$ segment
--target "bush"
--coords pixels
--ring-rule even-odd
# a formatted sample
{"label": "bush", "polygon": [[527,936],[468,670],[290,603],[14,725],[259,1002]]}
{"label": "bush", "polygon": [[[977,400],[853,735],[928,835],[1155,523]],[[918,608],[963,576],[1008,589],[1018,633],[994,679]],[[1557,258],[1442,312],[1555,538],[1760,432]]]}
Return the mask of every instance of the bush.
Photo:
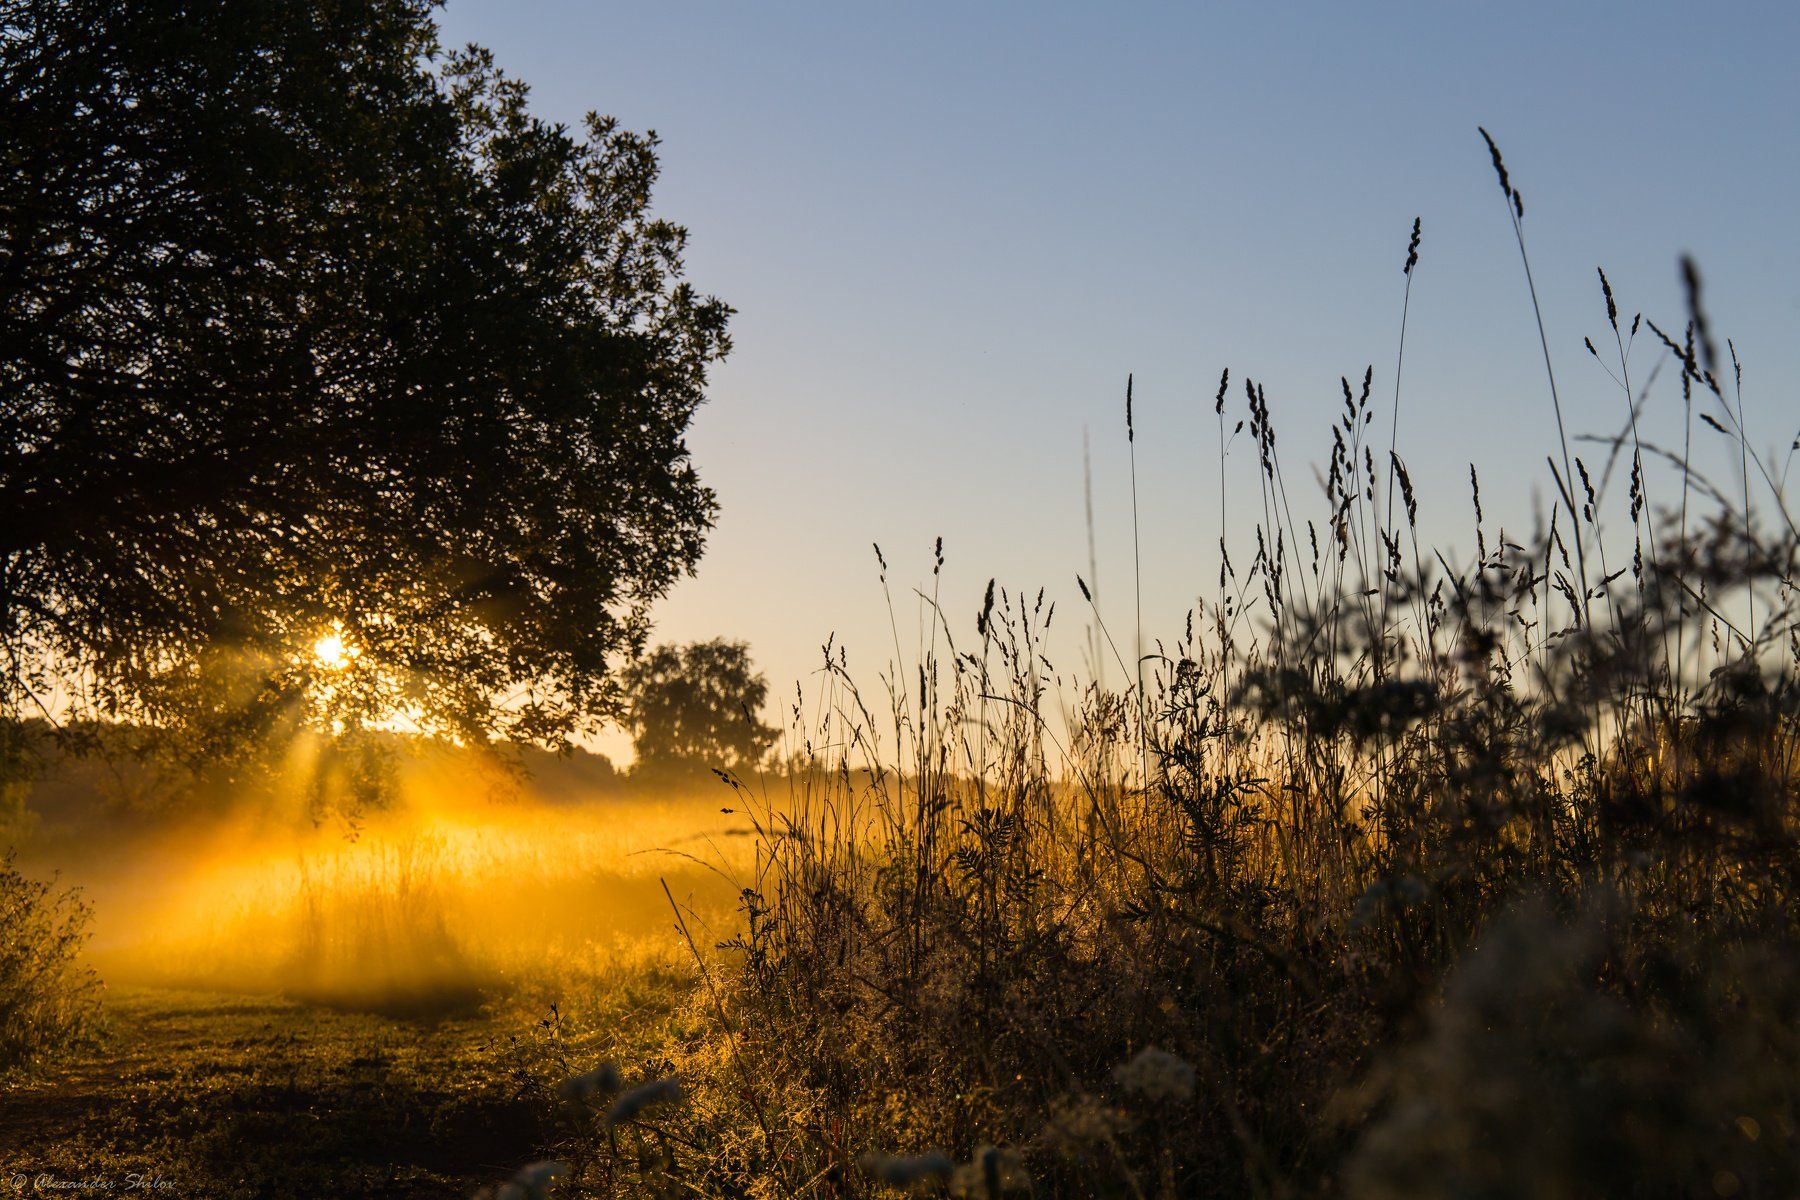
{"label": "bush", "polygon": [[97,1030],[99,980],[78,961],[91,912],[73,891],[56,892],[50,883],[26,877],[16,869],[11,851],[0,857],[0,1070],[11,1070],[92,1039]]}

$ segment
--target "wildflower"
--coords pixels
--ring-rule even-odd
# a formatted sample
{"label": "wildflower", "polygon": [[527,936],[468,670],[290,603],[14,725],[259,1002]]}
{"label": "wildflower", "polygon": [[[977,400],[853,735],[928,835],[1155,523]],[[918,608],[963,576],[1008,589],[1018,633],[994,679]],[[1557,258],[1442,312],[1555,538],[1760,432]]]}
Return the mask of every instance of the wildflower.
{"label": "wildflower", "polygon": [[858,1161],[862,1170],[880,1182],[896,1187],[904,1188],[950,1176],[957,1165],[943,1151],[933,1150],[918,1156],[893,1156],[875,1152],[866,1153]]}
{"label": "wildflower", "polygon": [[622,1079],[618,1069],[612,1062],[605,1062],[585,1073],[569,1078],[558,1085],[558,1093],[564,1100],[584,1104],[593,1104],[599,1097],[611,1095],[618,1092],[622,1086]]}
{"label": "wildflower", "polygon": [[1146,1047],[1130,1060],[1114,1069],[1113,1077],[1125,1090],[1136,1093],[1152,1101],[1173,1101],[1191,1098],[1196,1087],[1196,1074],[1192,1066],[1178,1057],[1153,1047]]}
{"label": "wildflower", "polygon": [[674,1076],[642,1084],[620,1095],[607,1110],[606,1121],[610,1126],[634,1120],[646,1109],[659,1104],[678,1102],[684,1096],[680,1080]]}
{"label": "wildflower", "polygon": [[1043,1134],[1043,1141],[1052,1146],[1077,1151],[1089,1144],[1111,1142],[1128,1126],[1128,1119],[1122,1111],[1105,1104],[1095,1097],[1083,1095],[1058,1102],[1053,1106]]}

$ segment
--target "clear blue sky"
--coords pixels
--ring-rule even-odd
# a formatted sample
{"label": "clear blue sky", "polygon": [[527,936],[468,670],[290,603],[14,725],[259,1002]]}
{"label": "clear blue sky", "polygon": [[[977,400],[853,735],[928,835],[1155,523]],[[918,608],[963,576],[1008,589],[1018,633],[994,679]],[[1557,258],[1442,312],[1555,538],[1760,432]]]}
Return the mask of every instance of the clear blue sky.
{"label": "clear blue sky", "polygon": [[[1061,600],[1060,666],[1076,666],[1082,634],[1073,575],[1085,569],[1081,436],[1092,430],[1102,592],[1110,625],[1129,629],[1131,548],[1122,401],[1126,372],[1136,372],[1148,632],[1175,633],[1195,594],[1212,594],[1219,512],[1212,396],[1221,371],[1265,382],[1291,479],[1313,493],[1307,463],[1324,461],[1341,376],[1373,364],[1387,422],[1408,229],[1422,215],[1425,239],[1412,304],[1400,439],[1434,533],[1468,551],[1467,464],[1481,467],[1489,515],[1523,530],[1555,436],[1521,264],[1476,124],[1498,137],[1526,203],[1526,228],[1572,427],[1610,432],[1622,401],[1580,343],[1605,328],[1594,268],[1605,265],[1625,307],[1675,328],[1685,319],[1675,263],[1688,250],[1705,269],[1714,321],[1743,351],[1751,438],[1785,450],[1800,422],[1792,384],[1800,377],[1800,6],[1635,4],[611,4],[574,0],[452,0],[441,17],[446,43],[481,42],[532,89],[538,112],[571,123],[591,107],[664,138],[658,211],[691,229],[690,278],[737,306],[735,354],[719,371],[690,443],[724,510],[703,565],[658,610],[662,638],[745,637],[783,696],[834,630],[871,675],[892,653],[870,542],[882,543],[898,593],[929,577],[932,538],[947,538],[946,604],[969,626],[990,575]],[[1679,394],[1665,387],[1652,398],[1651,421],[1679,428]],[[1253,484],[1242,443],[1230,468],[1234,496]],[[1633,358],[1641,374],[1656,357],[1647,341]]]}

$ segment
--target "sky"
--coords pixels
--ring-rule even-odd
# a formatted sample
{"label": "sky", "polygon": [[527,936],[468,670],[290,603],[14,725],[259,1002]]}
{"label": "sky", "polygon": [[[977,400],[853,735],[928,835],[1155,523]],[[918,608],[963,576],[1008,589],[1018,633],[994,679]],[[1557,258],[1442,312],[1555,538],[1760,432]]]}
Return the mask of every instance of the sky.
{"label": "sky", "polygon": [[[1677,330],[1686,319],[1677,258],[1695,255],[1713,322],[1743,355],[1746,428],[1780,465],[1800,421],[1790,381],[1800,378],[1800,6],[1785,4],[838,4],[450,0],[440,19],[446,44],[485,44],[549,119],[573,123],[592,108],[663,139],[656,211],[690,229],[689,279],[735,306],[733,355],[717,368],[689,444],[722,509],[703,562],[656,609],[658,640],[746,639],[779,700],[816,670],[828,635],[871,680],[895,646],[871,543],[883,547],[903,634],[920,621],[910,589],[930,582],[934,538],[945,538],[944,606],[969,631],[989,578],[1060,602],[1051,657],[1077,668],[1086,628],[1074,576],[1087,573],[1083,438],[1090,444],[1100,602],[1110,629],[1132,629],[1136,596],[1124,390],[1133,373],[1145,637],[1176,634],[1196,595],[1211,595],[1218,568],[1220,457],[1212,402],[1221,368],[1233,370],[1230,420],[1244,416],[1243,375],[1264,384],[1290,478],[1316,496],[1309,464],[1324,464],[1343,377],[1373,366],[1383,428],[1392,416],[1406,243],[1415,215],[1424,228],[1408,323],[1398,436],[1432,541],[1466,555],[1474,550],[1467,470],[1479,467],[1488,519],[1524,531],[1548,492],[1555,423],[1520,254],[1477,125],[1495,134],[1525,202],[1523,222],[1571,436],[1616,430],[1624,401],[1581,343],[1607,330],[1595,269],[1604,265],[1625,309]],[[1248,537],[1259,502],[1247,439],[1228,456],[1225,526]],[[1654,390],[1644,419],[1658,435],[1681,430],[1679,390]],[[1658,356],[1646,331],[1631,360],[1640,380]]]}

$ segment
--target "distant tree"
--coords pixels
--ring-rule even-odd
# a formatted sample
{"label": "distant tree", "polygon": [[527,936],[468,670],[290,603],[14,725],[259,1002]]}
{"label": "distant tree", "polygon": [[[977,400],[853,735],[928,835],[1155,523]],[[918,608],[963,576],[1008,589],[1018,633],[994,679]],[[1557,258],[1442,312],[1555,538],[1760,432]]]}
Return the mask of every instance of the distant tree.
{"label": "distant tree", "polygon": [[773,742],[777,731],[761,721],[759,714],[768,692],[767,679],[754,670],[746,643],[714,640],[677,646],[660,646],[627,668],[623,677],[630,702],[625,723],[632,733],[639,762],[650,771],[677,767],[743,769],[758,761]]}
{"label": "distant tree", "polygon": [[198,733],[185,744],[208,750],[300,718],[355,723],[401,712],[429,730],[553,745],[620,713],[621,693],[607,666],[642,650],[648,605],[696,563],[715,508],[683,441],[712,363],[727,351],[728,306],[681,283],[685,230],[649,213],[657,143],[593,114],[575,131],[532,117],[525,91],[478,49],[441,53],[428,0],[0,0],[0,638],[0,716],[16,722],[59,695],[94,714]]}

